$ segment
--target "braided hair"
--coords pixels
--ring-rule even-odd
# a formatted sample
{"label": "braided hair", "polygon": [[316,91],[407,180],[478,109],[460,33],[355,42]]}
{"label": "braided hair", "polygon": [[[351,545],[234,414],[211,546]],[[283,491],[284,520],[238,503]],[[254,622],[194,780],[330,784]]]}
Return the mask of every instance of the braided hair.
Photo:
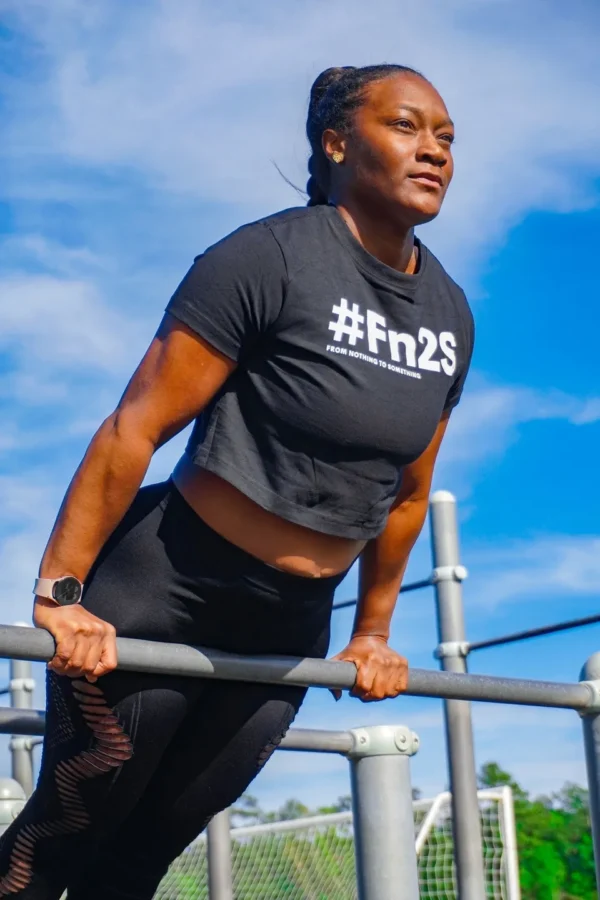
{"label": "braided hair", "polygon": [[419,72],[409,67],[395,64],[383,64],[360,67],[349,66],[338,68],[330,68],[322,72],[316,79],[311,88],[306,129],[311,152],[308,164],[309,176],[306,188],[309,206],[328,204],[330,184],[330,163],[322,147],[322,134],[327,129],[343,130],[349,128],[353,113],[364,101],[365,88],[372,83],[397,74],[405,73],[424,78]]}

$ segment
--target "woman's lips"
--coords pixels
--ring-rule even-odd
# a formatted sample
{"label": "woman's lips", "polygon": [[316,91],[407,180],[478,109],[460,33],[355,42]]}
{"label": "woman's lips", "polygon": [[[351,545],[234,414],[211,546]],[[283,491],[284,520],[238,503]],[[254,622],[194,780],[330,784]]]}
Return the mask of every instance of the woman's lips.
{"label": "woman's lips", "polygon": [[411,180],[430,188],[440,189],[443,185],[442,177],[437,174],[424,172],[420,172],[408,176]]}

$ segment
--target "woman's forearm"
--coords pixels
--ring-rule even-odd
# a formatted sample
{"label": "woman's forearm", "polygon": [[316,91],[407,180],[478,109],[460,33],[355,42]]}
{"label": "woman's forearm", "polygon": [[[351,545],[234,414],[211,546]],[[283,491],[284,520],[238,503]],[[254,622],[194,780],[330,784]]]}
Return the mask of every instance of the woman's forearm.
{"label": "woman's forearm", "polygon": [[359,582],[359,597],[352,636],[373,635],[388,640],[391,620],[410,553],[422,529],[426,517],[428,504],[427,499],[405,501],[391,511],[385,529],[378,537],[367,544],[361,556]]}
{"label": "woman's forearm", "polygon": [[40,566],[40,576],[54,578],[70,574],[84,581],[102,546],[121,520],[132,502],[143,480],[155,448],[151,440],[143,436],[128,417],[115,413],[104,422],[94,437],[69,487],[62,504]]}

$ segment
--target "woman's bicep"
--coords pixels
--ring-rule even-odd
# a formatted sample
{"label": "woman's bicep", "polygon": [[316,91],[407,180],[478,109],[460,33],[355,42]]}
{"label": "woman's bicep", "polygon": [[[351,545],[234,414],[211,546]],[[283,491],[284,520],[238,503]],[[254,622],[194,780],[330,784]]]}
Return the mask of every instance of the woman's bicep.
{"label": "woman's bicep", "polygon": [[118,426],[135,431],[159,447],[184,428],[204,409],[235,369],[237,364],[211,345],[187,326],[172,316],[166,313],[156,335],[131,379],[120,401],[115,414]]}

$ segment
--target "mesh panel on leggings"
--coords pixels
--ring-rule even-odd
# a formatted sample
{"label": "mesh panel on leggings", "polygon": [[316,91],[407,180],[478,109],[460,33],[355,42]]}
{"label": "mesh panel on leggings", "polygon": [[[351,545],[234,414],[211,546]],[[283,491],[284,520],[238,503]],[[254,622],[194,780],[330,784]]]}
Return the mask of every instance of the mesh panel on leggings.
{"label": "mesh panel on leggings", "polygon": [[59,676],[49,670],[48,675],[48,681],[52,683],[52,688],[48,691],[48,695],[51,699],[52,705],[51,715],[53,716],[54,727],[46,730],[46,748],[53,749],[62,744],[67,742],[74,737],[76,730],[72,720],[68,702],[58,682]]}
{"label": "mesh panel on leggings", "polygon": [[[85,681],[72,681],[73,695],[92,734],[92,740],[89,748],[60,761],[56,766],[53,773],[60,807],[59,815],[53,819],[25,824],[16,835],[10,856],[8,871],[0,879],[0,897],[6,897],[24,889],[30,884],[33,877],[34,856],[38,840],[81,832],[90,825],[90,818],[80,791],[81,783],[119,767],[132,756],[133,750],[129,737],[120,725],[117,717],[108,705],[101,689]],[[67,702],[59,689],[53,692],[54,696],[61,696],[57,708],[61,719],[68,710]],[[63,735],[69,730],[63,727]]]}

